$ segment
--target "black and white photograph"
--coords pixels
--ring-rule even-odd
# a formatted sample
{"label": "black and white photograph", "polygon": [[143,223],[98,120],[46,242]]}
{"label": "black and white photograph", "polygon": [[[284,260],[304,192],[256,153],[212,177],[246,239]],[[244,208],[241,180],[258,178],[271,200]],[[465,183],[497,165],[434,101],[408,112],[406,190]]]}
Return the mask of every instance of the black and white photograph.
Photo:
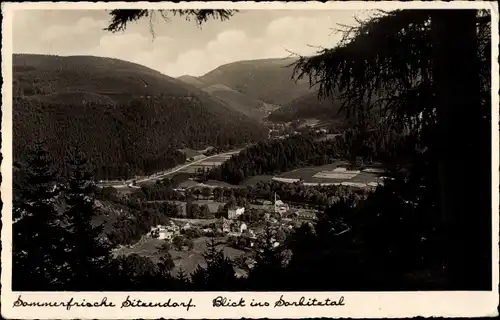
{"label": "black and white photograph", "polygon": [[[491,293],[494,300],[482,300],[494,317],[498,302],[498,4],[480,1],[464,7],[414,7],[397,2],[390,6],[357,3],[345,8],[319,3],[285,4],[231,3],[209,8],[177,4],[137,7],[132,3],[55,3],[2,5],[3,25],[2,68],[3,75],[2,132],[2,290],[14,298],[1,305],[12,316],[23,307],[36,305],[23,294],[77,292],[89,302],[94,293],[107,292],[109,302],[114,293],[167,292],[181,302],[183,292],[253,292],[246,306],[261,293],[278,292],[269,309],[276,317],[293,317],[294,309],[272,309],[280,298],[283,305],[348,305],[349,295],[332,295],[329,303],[312,296],[329,292],[476,292]],[[208,306],[236,304],[219,293],[211,296]],[[333,308],[303,307],[301,313],[318,312],[335,317]],[[285,303],[283,295],[292,297],[295,292],[309,293],[312,298],[295,298]],[[91,318],[100,318],[97,308],[83,311]],[[35,318],[42,319],[40,306],[29,309]],[[202,318],[222,317],[217,307]],[[252,307],[244,317],[252,317]]]}

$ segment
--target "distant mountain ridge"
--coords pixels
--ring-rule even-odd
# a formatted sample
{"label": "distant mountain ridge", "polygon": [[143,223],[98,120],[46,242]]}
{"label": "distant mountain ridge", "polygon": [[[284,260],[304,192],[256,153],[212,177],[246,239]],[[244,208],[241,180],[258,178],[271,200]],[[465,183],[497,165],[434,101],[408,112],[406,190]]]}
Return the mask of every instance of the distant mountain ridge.
{"label": "distant mountain ridge", "polygon": [[222,65],[199,77],[184,75],[178,79],[188,84],[204,90],[232,107],[237,111],[259,120],[267,118],[269,113],[313,91],[306,80],[295,81],[292,79],[294,58],[277,58],[275,59],[266,59],[237,61]]}
{"label": "distant mountain ridge", "polygon": [[208,86],[218,84],[222,84],[257,100],[276,105],[283,105],[311,91],[308,82],[303,80],[296,82],[292,79],[293,69],[292,64],[297,60],[293,58],[283,58],[281,59],[267,59],[238,61],[219,66],[219,67],[197,78]]}

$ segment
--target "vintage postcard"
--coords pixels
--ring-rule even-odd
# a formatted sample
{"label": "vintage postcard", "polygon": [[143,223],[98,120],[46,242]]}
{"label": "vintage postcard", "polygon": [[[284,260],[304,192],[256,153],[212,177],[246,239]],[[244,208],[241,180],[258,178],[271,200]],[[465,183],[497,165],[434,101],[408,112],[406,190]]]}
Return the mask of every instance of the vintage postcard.
{"label": "vintage postcard", "polygon": [[159,319],[320,318],[497,317],[499,273],[499,127],[498,4],[494,2],[333,2],[162,2],[31,2],[2,4],[2,145],[1,316],[10,319]]}

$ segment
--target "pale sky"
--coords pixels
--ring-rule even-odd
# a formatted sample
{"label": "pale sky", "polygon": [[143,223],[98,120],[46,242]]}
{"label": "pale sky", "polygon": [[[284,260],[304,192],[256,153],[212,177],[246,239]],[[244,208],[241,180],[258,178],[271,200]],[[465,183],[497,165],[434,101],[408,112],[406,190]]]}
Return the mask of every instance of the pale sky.
{"label": "pale sky", "polygon": [[320,47],[332,47],[338,42],[340,35],[334,31],[338,24],[355,24],[355,17],[364,18],[372,13],[368,11],[332,10],[252,10],[240,11],[228,21],[209,21],[200,28],[193,22],[173,17],[167,24],[159,17],[152,22],[155,33],[154,40],[150,30],[149,19],[134,23],[130,23],[125,31],[115,34],[102,30],[109,24],[109,13],[103,10],[29,10],[15,11],[13,23],[13,45],[15,53],[32,53],[62,55],[90,55],[117,58],[141,64],[173,77],[177,77],[185,74],[200,76],[223,64],[241,60],[285,57],[289,55],[288,50],[304,55],[312,54]]}

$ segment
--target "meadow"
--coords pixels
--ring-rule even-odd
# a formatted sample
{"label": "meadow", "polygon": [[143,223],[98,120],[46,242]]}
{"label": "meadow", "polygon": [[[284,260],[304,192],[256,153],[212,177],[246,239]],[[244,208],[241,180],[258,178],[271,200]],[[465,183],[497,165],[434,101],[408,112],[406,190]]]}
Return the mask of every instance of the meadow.
{"label": "meadow", "polygon": [[315,166],[300,168],[277,175],[272,178],[273,180],[288,183],[299,182],[302,178],[302,183],[306,185],[315,185],[319,184],[326,185],[335,185],[339,184],[346,185],[363,187],[369,185],[375,185],[381,180],[382,170],[375,168],[368,168],[361,170],[349,170],[345,169],[347,162],[343,161],[334,162],[336,163],[320,166]]}

